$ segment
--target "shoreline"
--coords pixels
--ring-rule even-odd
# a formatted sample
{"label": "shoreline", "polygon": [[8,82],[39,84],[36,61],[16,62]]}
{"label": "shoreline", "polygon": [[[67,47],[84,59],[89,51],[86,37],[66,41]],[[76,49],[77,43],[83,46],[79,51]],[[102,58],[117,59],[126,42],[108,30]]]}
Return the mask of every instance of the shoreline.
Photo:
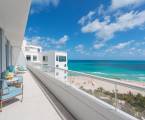
{"label": "shoreline", "polygon": [[[127,93],[132,92],[133,94],[137,94],[139,93],[145,96],[145,92],[143,91],[138,90],[131,88],[127,87],[129,86],[117,85],[117,88],[116,87],[115,89],[115,84],[112,83],[108,81],[109,82],[100,79],[96,77],[96,78],[89,77],[81,75],[78,76],[70,76],[69,75],[68,80],[70,83],[71,84],[77,87],[78,88],[84,88],[84,89],[93,91],[99,88],[102,88],[108,91],[112,92],[116,89],[117,89],[118,92],[119,93]],[[129,80],[121,80],[113,79],[118,81],[120,82],[124,81],[122,82],[132,85],[136,85],[140,87],[145,87],[145,82],[127,81]],[[104,78],[107,79],[111,79],[109,78]]]}
{"label": "shoreline", "polygon": [[[93,74],[89,73],[91,72],[86,72],[76,71],[74,72],[82,74],[92,76],[95,78],[96,76],[96,79],[100,79],[113,80],[121,82],[128,83],[134,85],[138,85],[142,87],[144,87],[145,85],[145,81],[144,80],[136,81],[138,80],[133,80],[118,78],[114,78],[102,76],[97,75]],[[72,70],[71,70],[69,71],[74,71]]]}
{"label": "shoreline", "polygon": [[96,78],[102,77],[106,79],[113,79],[119,81],[123,81],[124,83],[124,81],[136,83],[144,83],[145,86],[145,80],[140,80],[130,79],[126,79],[114,77],[101,76],[100,74],[100,76],[95,74],[91,74],[91,72],[83,72],[86,74],[92,75],[98,77]]}

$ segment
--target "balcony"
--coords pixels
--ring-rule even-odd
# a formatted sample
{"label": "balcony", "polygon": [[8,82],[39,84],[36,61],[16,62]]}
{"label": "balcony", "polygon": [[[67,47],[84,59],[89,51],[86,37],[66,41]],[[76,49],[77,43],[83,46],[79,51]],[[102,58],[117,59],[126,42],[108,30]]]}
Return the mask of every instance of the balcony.
{"label": "balcony", "polygon": [[[131,85],[133,84],[126,83],[119,81],[110,80],[103,78],[98,78],[95,76],[88,75],[83,73],[55,68],[50,66],[37,64],[29,64],[28,67],[30,71],[28,71],[23,75],[24,79],[24,98],[23,102],[19,102],[17,98],[6,103],[3,109],[3,112],[0,113],[0,120],[11,120],[9,119],[16,120],[39,120],[41,119],[46,120],[50,119],[51,120],[90,120],[88,119],[94,120],[98,119],[99,120],[144,120],[145,113],[144,115],[145,108],[141,108],[137,110],[138,106],[134,107],[133,105],[128,103],[123,99],[121,98],[122,94],[125,96],[129,95],[134,96],[139,94],[143,97],[145,94],[145,88],[141,86]],[[139,101],[139,98],[136,98],[136,101]],[[130,93],[127,92],[130,91]]]}
{"label": "balcony", "polygon": [[[69,114],[54,97],[47,91],[47,95],[46,92],[46,91],[43,87],[33,75],[28,71],[23,75],[24,81],[24,97],[23,102],[20,102],[18,98],[10,100],[10,101],[4,104],[3,110],[0,114],[0,120],[42,120],[59,120],[66,119],[73,120]],[[59,109],[60,107],[61,111]],[[53,102],[52,100],[53,98]]]}
{"label": "balcony", "polygon": [[[30,64],[32,65],[28,65],[28,67],[39,79],[59,100],[76,119],[81,120],[89,120],[87,119],[96,120],[96,119],[103,120],[136,120],[141,119],[139,120],[144,120],[145,114],[145,108],[141,105],[137,104],[139,103],[141,99],[144,100],[145,93],[145,89],[143,86],[131,84],[129,82],[117,81],[112,79],[108,79],[100,77],[98,77],[86,74],[73,71],[65,70],[45,65],[41,65],[37,64],[34,65]],[[133,104],[131,100],[134,100],[132,99],[136,99]]]}

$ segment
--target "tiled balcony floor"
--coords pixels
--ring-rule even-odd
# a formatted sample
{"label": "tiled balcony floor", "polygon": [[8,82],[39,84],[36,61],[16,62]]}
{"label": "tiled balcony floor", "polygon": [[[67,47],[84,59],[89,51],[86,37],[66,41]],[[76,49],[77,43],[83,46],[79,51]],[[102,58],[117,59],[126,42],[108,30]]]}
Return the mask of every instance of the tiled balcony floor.
{"label": "tiled balcony floor", "polygon": [[45,96],[37,84],[34,77],[32,77],[31,73],[28,71],[23,75],[24,79],[24,98],[22,103],[16,99],[12,101],[11,102],[8,106],[7,104],[3,109],[3,112],[0,113],[0,120],[61,120],[61,118],[55,110],[51,103],[49,101]]}

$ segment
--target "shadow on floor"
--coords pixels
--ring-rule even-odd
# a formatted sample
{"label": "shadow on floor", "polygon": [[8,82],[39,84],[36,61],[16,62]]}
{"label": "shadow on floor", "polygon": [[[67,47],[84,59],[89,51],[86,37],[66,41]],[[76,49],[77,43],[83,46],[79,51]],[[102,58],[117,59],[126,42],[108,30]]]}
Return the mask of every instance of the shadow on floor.
{"label": "shadow on floor", "polygon": [[42,84],[41,79],[40,81],[38,77],[37,79],[37,75],[36,77],[30,70],[30,73],[35,81],[36,81],[37,84],[44,94],[49,101],[52,105],[56,111],[62,119],[63,120],[77,120],[65,107],[57,98],[54,94],[53,96],[53,93],[47,89],[43,83]]}
{"label": "shadow on floor", "polygon": [[3,103],[3,108],[15,103],[16,102],[20,102],[20,99],[17,98],[13,98],[4,102]]}

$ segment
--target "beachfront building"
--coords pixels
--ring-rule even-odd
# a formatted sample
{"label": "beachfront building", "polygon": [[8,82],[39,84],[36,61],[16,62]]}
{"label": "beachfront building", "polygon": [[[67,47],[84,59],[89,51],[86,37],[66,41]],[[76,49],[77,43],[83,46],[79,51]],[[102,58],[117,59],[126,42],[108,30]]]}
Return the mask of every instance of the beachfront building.
{"label": "beachfront building", "polygon": [[64,69],[68,69],[67,62],[67,53],[66,52],[58,51],[48,51],[46,52],[42,52],[41,55],[41,62],[42,64],[46,64],[50,66]]}
{"label": "beachfront building", "polygon": [[[19,103],[19,97],[21,96],[16,96],[18,91],[12,92],[14,88],[18,90],[18,86],[10,87],[16,85],[18,79],[3,79],[2,73],[6,71],[9,66],[14,65],[12,66],[18,65],[17,61],[18,61],[19,56],[22,49],[21,47],[23,42],[26,25],[31,2],[30,0],[0,0],[0,79],[0,107],[2,107],[2,103],[6,105],[3,106],[3,110],[0,114],[0,120],[64,120],[137,120],[139,119],[144,120],[144,111],[141,115],[139,112],[135,112],[135,114],[131,114],[131,107],[129,108],[125,105],[124,109],[121,109],[125,102],[125,101],[119,99],[118,94],[123,87],[125,91],[130,90],[140,93],[145,91],[145,88],[113,80],[100,79],[95,77],[72,71],[64,70],[62,71],[67,72],[68,76],[67,80],[69,80],[72,82],[66,81],[62,81],[56,77],[52,75],[52,70],[60,70],[59,67],[63,67],[66,68],[67,55],[64,53],[50,53],[53,55],[52,59],[48,59],[52,62],[57,62],[54,64],[49,64],[54,66],[58,68],[47,67],[46,73],[43,69],[41,65],[33,64],[33,57],[27,57],[27,66],[28,70],[24,73],[19,74],[15,73],[14,77],[20,78],[19,77],[20,74],[23,78],[23,82],[24,86],[23,91],[23,96],[24,100]],[[90,81],[93,81],[94,78],[98,83],[99,87],[96,91],[96,97],[91,95],[89,90],[85,90],[76,86],[73,84],[75,80],[78,81],[78,80],[83,81],[83,85],[89,84],[85,80],[90,79],[89,83],[94,86]],[[41,52],[41,50],[36,47],[28,46],[32,47],[35,52]],[[102,85],[105,85],[104,89],[106,88],[111,89],[109,92],[101,89]],[[140,101],[141,95],[138,97],[136,97],[136,101]],[[132,115],[139,115],[138,119]],[[34,56],[34,61],[39,59]],[[21,59],[25,59],[21,57],[19,61],[21,64]],[[99,84],[101,80],[104,84]],[[46,53],[44,56],[48,56]],[[5,83],[3,86],[3,80]],[[132,93],[129,97],[132,97]],[[137,109],[133,109],[133,113],[134,111]],[[44,62],[46,60],[44,57]],[[99,98],[97,95],[100,95]],[[3,99],[5,100],[3,103]],[[127,114],[127,110],[129,111]]]}
{"label": "beachfront building", "polygon": [[40,63],[40,53],[42,52],[42,48],[40,46],[32,45],[28,43],[25,41],[23,43],[23,51],[25,52],[23,52],[27,63],[28,62]]}
{"label": "beachfront building", "polygon": [[29,11],[30,7],[30,0],[21,0],[23,1],[17,0],[12,1],[8,0],[1,0],[0,3],[0,74],[4,71],[5,71],[8,66],[11,65],[16,65],[17,59],[19,55],[24,37],[24,34],[28,16]]}
{"label": "beachfront building", "polygon": [[[45,66],[51,66],[52,68],[51,72],[52,72],[51,74],[56,78],[54,79],[58,79],[62,81],[67,81],[67,71],[63,71],[68,69],[67,62],[67,54],[66,52],[58,51],[48,51],[46,52],[42,52],[41,55],[41,64],[43,64],[45,70]],[[56,68],[61,68],[59,69],[54,69]],[[61,70],[62,69],[64,70]]]}

